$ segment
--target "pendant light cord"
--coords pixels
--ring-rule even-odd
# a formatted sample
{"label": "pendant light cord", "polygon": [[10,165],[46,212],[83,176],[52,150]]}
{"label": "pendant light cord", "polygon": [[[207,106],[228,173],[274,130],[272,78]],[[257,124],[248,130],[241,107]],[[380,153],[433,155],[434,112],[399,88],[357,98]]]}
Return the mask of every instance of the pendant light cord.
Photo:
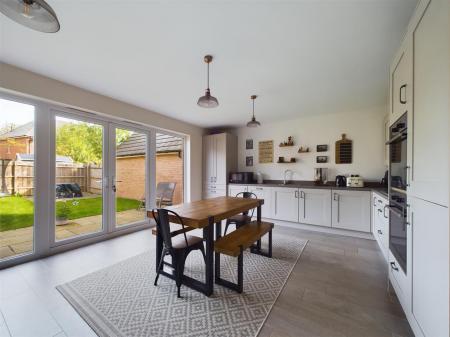
{"label": "pendant light cord", "polygon": [[255,104],[255,99],[252,99],[253,107],[253,119],[254,117],[254,104],[255,106],[254,102]]}
{"label": "pendant light cord", "polygon": [[209,61],[207,64],[207,89],[209,90],[210,89],[209,86]]}

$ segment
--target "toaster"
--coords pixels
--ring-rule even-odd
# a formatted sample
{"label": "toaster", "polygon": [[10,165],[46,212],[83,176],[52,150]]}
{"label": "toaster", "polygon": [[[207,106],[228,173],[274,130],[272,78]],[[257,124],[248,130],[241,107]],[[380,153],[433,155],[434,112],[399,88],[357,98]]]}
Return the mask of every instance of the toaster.
{"label": "toaster", "polygon": [[353,176],[347,177],[346,182],[347,187],[364,187],[364,182],[362,178],[360,176],[356,175],[351,175]]}

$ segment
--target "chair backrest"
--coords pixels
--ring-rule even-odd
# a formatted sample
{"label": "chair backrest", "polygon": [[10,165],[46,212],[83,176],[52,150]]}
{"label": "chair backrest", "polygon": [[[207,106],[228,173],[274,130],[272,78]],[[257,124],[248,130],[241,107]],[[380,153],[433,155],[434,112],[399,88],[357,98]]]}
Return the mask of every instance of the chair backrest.
{"label": "chair backrest", "polygon": [[[155,220],[157,227],[158,232],[160,233],[163,240],[165,246],[170,249],[172,248],[172,238],[170,228],[169,213],[174,215],[178,218],[179,224],[182,226],[183,232],[185,227],[182,218],[178,214],[170,210],[162,208],[158,208],[156,209],[152,209],[152,215]],[[186,243],[186,247],[188,244],[186,234],[184,231],[183,233]]]}
{"label": "chair backrest", "polygon": [[[258,198],[256,194],[252,192],[240,192],[236,194],[236,197],[240,197],[242,194],[242,198],[256,199]],[[254,211],[256,209],[252,209],[251,211],[251,215],[249,216],[253,217]],[[250,210],[243,212],[244,215],[248,215]]]}
{"label": "chair backrest", "polygon": [[172,202],[176,184],[175,182],[160,182],[157,184],[156,193],[156,199],[159,200],[160,205],[157,205],[160,207],[164,201],[168,202]]}

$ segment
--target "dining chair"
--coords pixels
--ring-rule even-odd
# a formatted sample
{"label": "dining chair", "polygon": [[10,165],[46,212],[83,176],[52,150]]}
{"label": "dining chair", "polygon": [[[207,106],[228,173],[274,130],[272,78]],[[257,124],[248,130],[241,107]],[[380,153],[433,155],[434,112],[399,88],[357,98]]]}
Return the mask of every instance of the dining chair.
{"label": "dining chair", "polygon": [[[255,209],[251,209],[253,210],[246,211],[241,214],[235,215],[227,219],[225,228],[223,236],[227,234],[226,233],[230,224],[233,224],[238,228],[250,222],[254,214]],[[240,192],[234,197],[239,197],[257,199],[257,197],[255,193],[251,192]]]}
{"label": "dining chair", "polygon": [[[167,206],[172,206],[173,204],[173,197],[176,185],[176,182],[160,182],[157,184],[156,193],[156,206],[159,208]],[[142,197],[142,198],[138,207],[137,210],[140,210],[145,208],[145,197]]]}
{"label": "dining chair", "polygon": [[[175,272],[175,277],[177,289],[177,296],[180,297],[180,291],[182,280],[184,273],[184,268],[186,259],[190,252],[194,250],[200,250],[206,263],[206,256],[202,238],[195,236],[185,234],[190,228],[186,228],[181,217],[173,211],[162,208],[152,209],[152,214],[157,226],[158,235],[161,235],[163,242],[163,248],[160,261],[158,265],[157,274],[154,283],[156,287],[160,273],[164,266],[164,259],[166,255],[170,255],[172,259],[171,265]],[[173,236],[170,229],[169,214],[173,214],[177,219],[179,223],[182,227],[182,231],[177,231],[177,235]]]}

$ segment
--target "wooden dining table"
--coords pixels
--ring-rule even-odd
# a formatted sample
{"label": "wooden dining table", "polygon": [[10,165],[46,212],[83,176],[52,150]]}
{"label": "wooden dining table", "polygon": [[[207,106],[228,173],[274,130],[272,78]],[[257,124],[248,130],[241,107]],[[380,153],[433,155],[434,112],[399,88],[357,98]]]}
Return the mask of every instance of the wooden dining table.
{"label": "wooden dining table", "polygon": [[[203,230],[203,239],[205,242],[206,261],[205,272],[205,283],[185,275],[182,281],[183,284],[204,294],[209,297],[213,292],[214,276],[214,228],[215,230],[215,240],[219,239],[222,234],[222,230],[221,225],[222,221],[234,215],[257,208],[257,221],[261,222],[261,208],[264,203],[263,199],[240,198],[234,197],[219,197],[215,198],[207,199],[171,206],[165,208],[177,213],[180,217],[184,225],[190,228]],[[156,267],[160,260],[163,247],[163,240],[160,234],[157,232],[156,257]],[[163,270],[161,274],[172,279],[175,279],[173,272],[170,273]],[[169,214],[169,221],[173,223],[179,223],[178,218],[173,215]],[[153,218],[151,211],[147,211],[147,217]],[[259,240],[256,249],[261,249],[261,244]]]}

